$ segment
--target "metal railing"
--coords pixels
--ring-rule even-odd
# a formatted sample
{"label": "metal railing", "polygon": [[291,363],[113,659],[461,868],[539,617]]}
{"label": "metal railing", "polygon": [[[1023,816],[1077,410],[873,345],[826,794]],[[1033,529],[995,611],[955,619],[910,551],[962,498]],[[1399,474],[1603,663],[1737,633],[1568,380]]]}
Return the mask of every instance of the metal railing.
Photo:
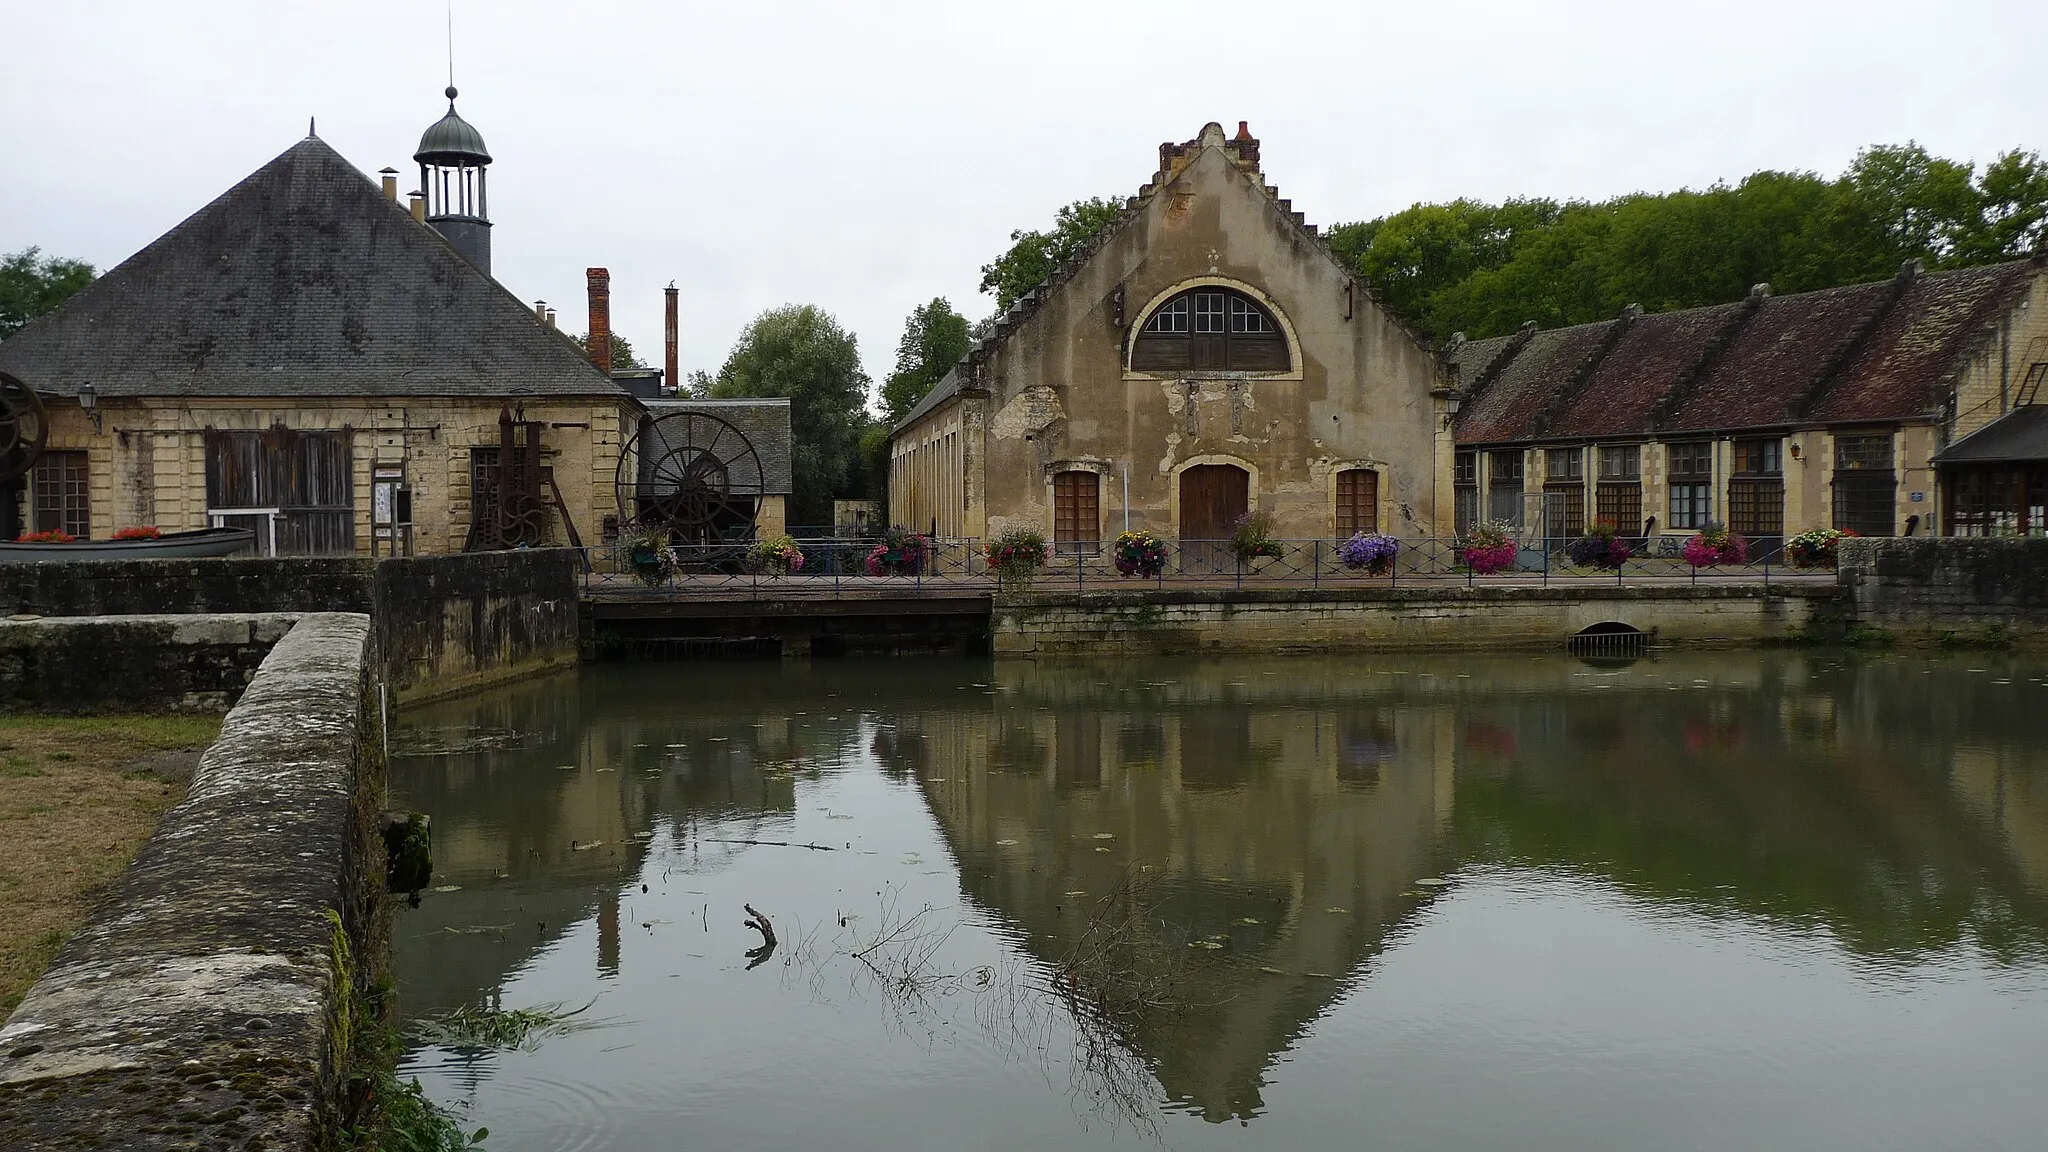
{"label": "metal railing", "polygon": [[833,538],[798,540],[805,559],[801,569],[786,573],[754,561],[747,543],[674,546],[667,564],[628,554],[615,545],[586,548],[586,588],[686,594],[746,590],[828,593],[990,589],[1043,592],[1183,587],[1230,588],[1337,588],[1461,583],[1467,586],[1614,583],[1766,583],[1788,578],[1833,579],[1830,569],[1792,567],[1775,540],[1752,547],[1743,561],[1695,568],[1682,554],[1683,536],[1636,541],[1638,551],[1617,565],[1574,565],[1565,539],[1523,543],[1510,567],[1489,573],[1472,569],[1462,541],[1438,538],[1403,539],[1394,560],[1376,568],[1347,566],[1338,539],[1277,540],[1278,556],[1239,557],[1227,540],[1166,541],[1166,562],[1155,571],[1120,571],[1112,543],[1079,547],[1061,543],[1029,578],[1002,582],[986,562],[982,540],[927,538],[919,554],[889,553],[878,540]]}

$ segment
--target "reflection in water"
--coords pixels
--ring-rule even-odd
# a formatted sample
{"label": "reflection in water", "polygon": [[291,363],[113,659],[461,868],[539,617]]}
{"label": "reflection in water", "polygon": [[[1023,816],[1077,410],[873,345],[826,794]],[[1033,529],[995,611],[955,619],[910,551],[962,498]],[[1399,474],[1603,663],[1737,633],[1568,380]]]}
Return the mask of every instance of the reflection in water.
{"label": "reflection in water", "polygon": [[[970,1012],[934,1011],[917,1033],[787,974],[831,939],[871,940],[892,909],[932,909],[932,973],[1015,972],[1071,1010],[1039,1040],[1085,1066],[1091,1019],[1149,1075],[1170,1145],[1347,1146],[1368,1130],[1395,1146],[2019,1146],[2038,1124],[2024,1070],[2048,1054],[2048,794],[2041,666],[2000,657],[1869,660],[1771,653],[1709,654],[1607,667],[1574,660],[1268,660],[1106,665],[894,663],[606,667],[408,712],[393,775],[403,803],[435,815],[437,890],[400,920],[399,971],[406,1013],[604,997],[602,1013],[627,1025],[482,1059],[425,1047],[412,1058],[438,1097],[472,1101],[496,1148],[642,1147],[676,1142],[769,1149],[828,1137],[838,1147],[1072,1146],[1087,1115],[988,1027],[989,982],[944,984]],[[773,915],[785,952],[750,974],[746,903]]]}

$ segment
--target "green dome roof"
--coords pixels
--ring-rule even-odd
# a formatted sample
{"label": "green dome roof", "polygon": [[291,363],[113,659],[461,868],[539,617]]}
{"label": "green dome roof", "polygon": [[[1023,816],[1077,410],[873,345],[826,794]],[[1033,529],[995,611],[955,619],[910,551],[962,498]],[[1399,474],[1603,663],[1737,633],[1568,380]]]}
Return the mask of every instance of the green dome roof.
{"label": "green dome roof", "polygon": [[453,102],[458,91],[451,85],[445,92],[450,102],[448,112],[424,133],[413,159],[424,164],[480,165],[490,163],[492,159],[479,132],[456,113]]}

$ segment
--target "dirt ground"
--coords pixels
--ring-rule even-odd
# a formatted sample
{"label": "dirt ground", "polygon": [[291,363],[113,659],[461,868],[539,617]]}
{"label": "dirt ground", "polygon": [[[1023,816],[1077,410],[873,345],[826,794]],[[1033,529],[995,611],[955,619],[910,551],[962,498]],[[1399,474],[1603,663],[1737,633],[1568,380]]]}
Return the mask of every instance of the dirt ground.
{"label": "dirt ground", "polygon": [[165,811],[181,799],[198,754],[219,733],[220,717],[203,715],[75,717],[0,715],[0,1022],[4,1022],[71,933],[83,923],[98,898],[132,858]]}

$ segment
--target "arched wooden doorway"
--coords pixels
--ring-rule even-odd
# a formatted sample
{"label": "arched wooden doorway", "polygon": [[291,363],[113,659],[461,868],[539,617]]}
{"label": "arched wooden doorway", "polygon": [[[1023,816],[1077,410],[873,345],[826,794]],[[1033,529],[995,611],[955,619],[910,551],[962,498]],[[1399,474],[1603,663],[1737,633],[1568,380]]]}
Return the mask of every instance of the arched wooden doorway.
{"label": "arched wooden doorway", "polygon": [[1181,552],[1183,569],[1223,571],[1235,569],[1228,543],[1236,522],[1248,512],[1249,474],[1245,469],[1230,464],[1204,464],[1188,467],[1179,474],[1179,489]]}

